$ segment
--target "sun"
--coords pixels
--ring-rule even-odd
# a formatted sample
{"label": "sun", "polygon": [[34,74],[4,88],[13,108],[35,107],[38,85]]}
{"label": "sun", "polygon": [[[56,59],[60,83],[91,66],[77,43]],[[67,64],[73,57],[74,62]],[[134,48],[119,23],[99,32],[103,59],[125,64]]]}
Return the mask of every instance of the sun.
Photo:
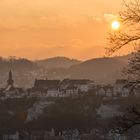
{"label": "sun", "polygon": [[120,22],[118,21],[113,21],[111,25],[112,27],[112,29],[117,30],[120,28]]}

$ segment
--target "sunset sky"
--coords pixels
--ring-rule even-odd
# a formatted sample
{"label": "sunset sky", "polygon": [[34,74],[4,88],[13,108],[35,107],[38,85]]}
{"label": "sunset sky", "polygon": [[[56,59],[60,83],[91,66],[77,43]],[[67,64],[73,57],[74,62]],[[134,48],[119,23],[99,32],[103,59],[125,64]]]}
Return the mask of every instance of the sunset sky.
{"label": "sunset sky", "polygon": [[[9,56],[26,57],[32,59],[39,59],[51,57],[56,56],[66,56],[72,58],[80,59],[84,60],[96,57],[100,57],[104,56],[104,48],[106,45],[106,40],[108,32],[111,30],[111,22],[115,19],[115,15],[122,9],[122,0],[0,0],[0,56],[8,57]],[[124,52],[122,50],[122,55]]]}

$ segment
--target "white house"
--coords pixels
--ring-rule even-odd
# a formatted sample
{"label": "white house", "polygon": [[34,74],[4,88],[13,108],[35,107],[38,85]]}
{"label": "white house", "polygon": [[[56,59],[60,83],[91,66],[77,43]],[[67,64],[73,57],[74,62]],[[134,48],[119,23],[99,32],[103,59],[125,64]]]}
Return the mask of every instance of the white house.
{"label": "white house", "polygon": [[130,93],[130,88],[128,86],[124,86],[122,90],[122,97],[128,97]]}
{"label": "white house", "polygon": [[133,92],[136,97],[140,97],[140,86],[139,86],[135,88],[134,88]]}
{"label": "white house", "polygon": [[59,89],[55,88],[49,88],[47,91],[47,95],[45,96],[50,97],[59,97],[61,93]]}
{"label": "white house", "polygon": [[65,91],[67,96],[73,96],[78,94],[79,92],[78,88],[74,86],[71,86],[67,87],[66,91]]}
{"label": "white house", "polygon": [[128,81],[124,79],[119,79],[118,81],[117,79],[114,85],[113,92],[115,96],[122,96],[123,92],[124,85],[125,87],[128,83]]}
{"label": "white house", "polygon": [[104,96],[106,93],[104,88],[102,87],[98,87],[97,89],[97,93],[95,94],[99,95]]}
{"label": "white house", "polygon": [[90,80],[82,79],[64,79],[61,83],[61,89],[66,89],[70,86],[77,87],[80,93],[81,92],[87,92],[92,89],[94,88],[94,82]]}
{"label": "white house", "polygon": [[112,97],[113,95],[113,91],[112,87],[108,87],[106,90],[106,96],[108,97]]}

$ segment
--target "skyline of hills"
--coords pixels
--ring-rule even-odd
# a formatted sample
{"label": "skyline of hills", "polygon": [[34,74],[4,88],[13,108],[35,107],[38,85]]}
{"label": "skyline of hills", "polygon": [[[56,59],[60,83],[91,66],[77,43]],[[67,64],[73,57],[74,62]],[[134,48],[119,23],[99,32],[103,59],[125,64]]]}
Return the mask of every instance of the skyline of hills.
{"label": "skyline of hills", "polygon": [[47,68],[61,68],[59,67],[64,68],[68,68],[72,66],[73,65],[75,65],[81,63],[82,61],[75,59],[71,59],[67,57],[56,56],[58,57],[53,57],[40,60],[35,61],[35,63],[39,66],[41,66]]}
{"label": "skyline of hills", "polygon": [[33,85],[36,78],[39,79],[49,78],[50,79],[59,79],[61,80],[66,78],[70,78],[75,79],[75,78],[80,79],[90,79],[95,81],[96,83],[101,84],[108,84],[113,83],[116,79],[121,78],[123,78],[122,71],[122,69],[126,66],[131,55],[126,55],[128,56],[122,56],[107,58],[100,58],[92,59],[85,61],[81,61],[64,57],[55,57],[47,59],[35,61],[33,61],[23,58],[18,58],[14,57],[7,59],[1,58],[0,61],[0,68],[1,66],[0,73],[0,86],[3,86],[6,82],[9,70],[12,69],[13,73],[13,77],[16,85],[21,87],[24,85],[25,87],[29,87]]}

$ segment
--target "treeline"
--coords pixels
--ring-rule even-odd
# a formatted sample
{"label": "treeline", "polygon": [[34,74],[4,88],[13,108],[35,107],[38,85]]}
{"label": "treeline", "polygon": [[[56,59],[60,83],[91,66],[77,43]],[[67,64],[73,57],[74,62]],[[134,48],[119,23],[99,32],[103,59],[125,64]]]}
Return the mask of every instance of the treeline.
{"label": "treeline", "polygon": [[35,62],[33,62],[27,59],[23,58],[12,57],[6,58],[0,57],[0,71],[1,73],[4,72],[8,71],[9,69],[13,69],[12,70],[20,72],[25,71],[31,71],[39,68]]}

